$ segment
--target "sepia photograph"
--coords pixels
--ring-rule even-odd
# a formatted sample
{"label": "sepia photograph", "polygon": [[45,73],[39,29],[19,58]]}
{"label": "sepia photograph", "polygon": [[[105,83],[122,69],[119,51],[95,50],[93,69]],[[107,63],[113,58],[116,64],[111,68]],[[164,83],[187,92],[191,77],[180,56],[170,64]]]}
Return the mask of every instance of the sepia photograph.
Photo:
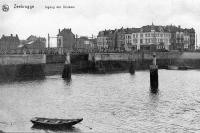
{"label": "sepia photograph", "polygon": [[200,133],[200,128],[200,7],[200,0],[0,0],[0,133],[97,133]]}

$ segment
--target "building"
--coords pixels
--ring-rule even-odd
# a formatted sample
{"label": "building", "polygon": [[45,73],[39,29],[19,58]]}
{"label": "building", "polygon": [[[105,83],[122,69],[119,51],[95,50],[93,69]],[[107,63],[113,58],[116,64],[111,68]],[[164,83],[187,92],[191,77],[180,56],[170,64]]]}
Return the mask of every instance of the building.
{"label": "building", "polygon": [[91,42],[93,46],[93,50],[96,51],[98,51],[97,42],[97,38],[92,37],[90,40],[90,42]]}
{"label": "building", "polygon": [[64,50],[70,51],[74,49],[75,45],[75,35],[72,33],[71,28],[69,29],[64,28],[61,32],[59,28],[59,32],[57,36],[57,47],[60,48],[64,48]]}
{"label": "building", "polygon": [[[169,50],[170,42],[171,34],[165,27],[161,26],[156,26],[152,24],[153,25],[149,25],[141,27],[139,32],[138,30],[132,33],[133,39],[133,45],[137,45],[137,50],[154,50],[158,49],[163,48],[167,50]],[[162,47],[159,46],[163,45],[162,46]]]}
{"label": "building", "polygon": [[120,29],[115,30],[114,37],[114,43],[115,41],[114,47],[115,45],[114,49],[120,51],[125,51],[125,31],[123,27]]}
{"label": "building", "polygon": [[20,44],[20,39],[19,41],[18,35],[14,36],[12,34],[9,36],[2,35],[1,39],[0,40],[0,49],[3,50],[12,50],[17,49],[17,48]]}
{"label": "building", "polygon": [[125,50],[125,31],[122,26],[122,28],[121,29],[109,30],[100,31],[97,37],[97,46],[99,50],[113,51],[118,50],[118,51],[121,50]]}
{"label": "building", "polygon": [[45,47],[46,49],[46,39],[42,37],[39,37],[31,35],[32,36],[30,36],[25,40],[20,40],[20,45],[17,47],[20,49],[26,50],[26,52],[31,53],[40,53],[40,51],[44,50]]}
{"label": "building", "polygon": [[97,40],[97,47],[99,51],[112,50],[114,50],[115,46],[115,42],[114,38],[115,34],[115,30],[103,30],[105,31],[101,31],[98,33]]}
{"label": "building", "polygon": [[135,36],[133,39],[133,33],[138,33],[140,30],[140,28],[129,28],[125,29],[125,46],[124,44],[125,51],[134,51],[138,49],[136,48],[140,46],[137,46],[138,43],[136,42],[138,42],[136,38],[135,40]]}
{"label": "building", "polygon": [[79,37],[76,37],[76,42],[75,49],[79,51],[91,51],[96,50],[97,44],[96,39],[92,37],[93,38],[89,38],[86,36],[80,36],[82,37],[77,38]]}
{"label": "building", "polygon": [[31,35],[32,36],[30,36],[26,39],[26,43],[25,44],[27,48],[32,49],[41,49],[46,48],[46,39],[43,37],[39,37]]}
{"label": "building", "polygon": [[97,38],[97,45],[100,50],[107,50],[128,51],[141,50],[154,51],[159,50],[163,51],[174,50],[194,50],[195,48],[195,32],[193,28],[191,29],[184,29],[179,26],[175,26],[169,25],[168,26],[154,25],[153,23],[150,25],[143,26],[140,28],[128,28],[124,29],[123,27],[119,29],[112,30],[108,30],[100,31]]}
{"label": "building", "polygon": [[185,28],[184,29],[179,26],[178,27],[176,26],[170,25],[165,27],[170,31],[171,35],[171,48],[169,49],[174,50],[179,50],[183,51],[184,50],[188,50],[192,51],[195,50],[195,30],[193,28],[189,29]]}

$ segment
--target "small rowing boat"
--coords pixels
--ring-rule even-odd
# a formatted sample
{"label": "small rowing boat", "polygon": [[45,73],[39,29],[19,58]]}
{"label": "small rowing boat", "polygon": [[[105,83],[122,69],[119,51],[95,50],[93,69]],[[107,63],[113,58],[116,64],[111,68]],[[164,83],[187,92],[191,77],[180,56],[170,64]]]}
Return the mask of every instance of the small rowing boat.
{"label": "small rowing boat", "polygon": [[62,128],[71,127],[76,124],[81,122],[83,119],[84,118],[76,119],[58,119],[54,118],[56,119],[47,118],[35,117],[31,119],[31,121],[34,125],[39,126],[49,127],[58,128]]}

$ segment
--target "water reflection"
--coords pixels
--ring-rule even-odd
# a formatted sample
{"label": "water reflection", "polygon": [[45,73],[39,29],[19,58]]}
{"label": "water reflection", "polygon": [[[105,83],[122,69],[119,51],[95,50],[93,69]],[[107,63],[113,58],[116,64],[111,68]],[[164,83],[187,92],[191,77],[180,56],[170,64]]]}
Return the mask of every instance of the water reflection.
{"label": "water reflection", "polygon": [[65,85],[70,86],[72,83],[72,79],[63,79],[63,81]]}
{"label": "water reflection", "polygon": [[157,102],[159,99],[159,91],[158,90],[156,91],[150,92],[149,95],[150,102],[153,103]]}
{"label": "water reflection", "polygon": [[159,93],[159,89],[157,88],[152,88],[151,86],[150,91],[150,93],[153,94],[157,95]]}
{"label": "water reflection", "polygon": [[33,130],[42,130],[46,132],[50,131],[57,132],[81,132],[80,129],[79,129],[75,127],[71,127],[61,128],[49,127],[37,125],[34,125],[30,128]]}
{"label": "water reflection", "polygon": [[[0,124],[0,130],[7,132],[11,131],[20,132],[72,132],[152,132],[172,132],[176,129],[176,132],[186,132],[186,128],[192,131],[197,132],[196,128],[199,124],[200,108],[198,100],[200,94],[199,87],[200,72],[196,71],[190,71],[186,72],[176,71],[160,70],[160,79],[159,90],[152,92],[149,88],[149,71],[139,71],[134,75],[126,73],[99,75],[85,74],[82,75],[74,74],[72,80],[62,80],[61,75],[51,76],[47,76],[45,80],[37,80],[26,82],[0,85],[0,118],[2,122],[9,123],[16,120],[17,124],[13,125]],[[58,118],[84,117],[85,121],[81,124],[76,124],[76,128],[68,129],[52,129],[40,127],[30,127],[33,125],[28,121],[34,116]],[[179,122],[181,126],[176,126]]]}
{"label": "water reflection", "polygon": [[6,80],[8,79],[2,80],[0,80],[0,85],[13,84],[19,84],[17,83],[21,84],[25,83],[25,84],[33,82],[40,83],[44,82],[46,79],[45,77],[41,78],[41,77],[37,78],[24,78],[12,80]]}

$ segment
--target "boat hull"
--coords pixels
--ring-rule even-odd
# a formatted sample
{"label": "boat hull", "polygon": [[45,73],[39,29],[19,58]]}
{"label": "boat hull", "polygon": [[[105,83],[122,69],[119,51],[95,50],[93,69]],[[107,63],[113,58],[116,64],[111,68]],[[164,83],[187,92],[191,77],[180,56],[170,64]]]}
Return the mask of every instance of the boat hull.
{"label": "boat hull", "polygon": [[41,118],[35,118],[30,121],[35,125],[33,126],[40,126],[48,128],[48,127],[51,128],[67,128],[71,127],[76,124],[81,122],[83,120],[82,118],[80,119],[57,119]]}

